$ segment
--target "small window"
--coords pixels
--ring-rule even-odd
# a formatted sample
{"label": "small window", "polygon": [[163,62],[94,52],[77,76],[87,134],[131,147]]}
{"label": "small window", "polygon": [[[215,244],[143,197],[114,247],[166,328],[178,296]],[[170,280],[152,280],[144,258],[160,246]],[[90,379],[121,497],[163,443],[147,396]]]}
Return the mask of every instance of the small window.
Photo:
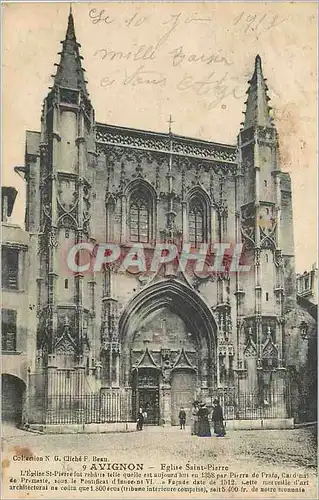
{"label": "small window", "polygon": [[269,215],[269,208],[266,208],[266,214]]}
{"label": "small window", "polygon": [[265,260],[268,264],[269,260],[268,254],[265,254]]}
{"label": "small window", "polygon": [[267,187],[268,183],[267,184],[267,180],[264,180],[264,186]]}
{"label": "small window", "polygon": [[269,301],[269,294],[270,293],[266,292],[266,301]]}
{"label": "small window", "polygon": [[3,246],[2,249],[2,287],[8,289],[18,289],[19,285],[19,263],[18,265],[19,259],[19,250]]}
{"label": "small window", "polygon": [[302,321],[299,327],[300,331],[300,332],[302,339],[307,339],[308,335],[308,324],[304,321]]}
{"label": "small window", "polygon": [[2,309],[2,351],[7,352],[12,352],[16,351],[17,323],[17,312],[14,310]]}
{"label": "small window", "polygon": [[69,238],[69,229],[65,229],[65,237],[66,239]]}
{"label": "small window", "polygon": [[68,279],[65,279],[64,281],[64,285],[65,289],[68,289],[69,288],[69,284]]}

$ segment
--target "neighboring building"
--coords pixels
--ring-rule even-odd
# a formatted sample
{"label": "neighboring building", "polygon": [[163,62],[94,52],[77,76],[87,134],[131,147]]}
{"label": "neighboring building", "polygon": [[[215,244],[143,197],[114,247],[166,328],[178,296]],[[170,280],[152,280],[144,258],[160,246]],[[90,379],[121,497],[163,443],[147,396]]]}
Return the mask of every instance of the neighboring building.
{"label": "neighboring building", "polygon": [[2,322],[1,334],[2,340],[2,416],[4,420],[13,420],[17,422],[21,422],[26,392],[27,376],[29,361],[34,357],[35,349],[35,323],[32,336],[32,326],[27,322],[31,313],[29,306],[29,292],[33,292],[30,286],[28,269],[29,249],[30,241],[29,234],[18,226],[9,222],[17,193],[16,189],[12,187],[2,187],[2,221],[1,225],[2,235],[2,247],[1,251],[2,263],[2,312],[1,316]]}
{"label": "neighboring building", "polygon": [[[305,299],[307,302],[303,302],[306,304],[308,301],[310,308],[311,304],[318,305],[318,269],[314,263],[310,271],[306,271],[302,274],[297,274],[297,294],[299,300]],[[316,308],[313,309],[316,310]]]}
{"label": "neighboring building", "polygon": [[[70,12],[66,35],[52,88],[44,101],[40,132],[27,132],[24,172],[27,186],[26,233],[19,229],[30,249],[28,299],[36,305],[28,324],[37,329],[28,333],[28,338],[36,339],[36,347],[30,356],[26,418],[29,423],[63,424],[81,422],[134,420],[136,408],[142,406],[148,409],[148,423],[176,424],[180,405],[189,411],[194,398],[208,401],[219,394],[229,418],[249,418],[258,415],[283,418],[289,416],[287,393],[288,383],[286,365],[288,339],[294,326],[289,320],[296,309],[296,285],[290,176],[280,170],[277,132],[269,113],[267,90],[260,57],[256,57],[254,73],[249,83],[245,120],[239,132],[237,145],[228,145],[179,136],[172,133],[158,133],[97,123],[88,93],[75,34],[73,17]],[[84,240],[90,242],[117,242],[125,252],[134,244],[141,243],[150,255],[157,242],[175,243],[181,247],[188,242],[195,251],[204,243],[213,249],[214,243],[243,242],[245,263],[251,265],[251,272],[231,272],[204,278],[166,266],[153,276],[125,272],[115,267],[107,267],[100,273],[67,273],[65,262],[68,248]]]}
{"label": "neighboring building", "polygon": [[297,306],[293,315],[290,316],[291,327],[289,337],[287,341],[287,347],[286,366],[289,372],[290,387],[292,402],[292,411],[296,422],[310,421],[314,422],[317,421],[317,400],[318,392],[317,383],[318,361],[317,339],[318,331],[317,313],[318,303],[317,301],[318,271],[314,264],[311,270],[297,275]]}

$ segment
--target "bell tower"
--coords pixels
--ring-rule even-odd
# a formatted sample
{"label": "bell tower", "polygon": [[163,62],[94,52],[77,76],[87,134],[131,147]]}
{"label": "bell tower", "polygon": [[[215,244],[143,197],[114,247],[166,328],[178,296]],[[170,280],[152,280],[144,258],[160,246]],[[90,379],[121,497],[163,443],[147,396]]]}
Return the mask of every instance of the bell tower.
{"label": "bell tower", "polygon": [[239,153],[237,209],[239,224],[239,232],[243,245],[246,262],[249,262],[251,271],[238,276],[237,291],[237,309],[239,316],[237,337],[239,341],[238,369],[239,389],[250,393],[264,401],[271,399],[270,391],[277,392],[283,390],[282,374],[284,353],[283,338],[284,313],[283,304],[284,295],[283,278],[284,268],[282,255],[281,208],[281,176],[285,174],[280,171],[278,155],[278,136],[270,112],[268,89],[262,70],[261,57],[257,55],[253,74],[247,92],[245,118],[238,137],[238,149]]}
{"label": "bell tower", "polygon": [[38,297],[39,321],[37,342],[44,367],[71,369],[89,364],[91,340],[94,336],[94,281],[80,273],[74,274],[67,269],[66,256],[69,248],[80,241],[92,239],[90,226],[93,173],[96,156],[95,151],[95,125],[94,112],[89,96],[81,62],[82,58],[79,51],[80,45],[76,39],[72,10],[70,10],[65,38],[61,43],[60,61],[53,79],[53,85],[44,101],[41,122],[40,151],[40,201],[39,262]]}

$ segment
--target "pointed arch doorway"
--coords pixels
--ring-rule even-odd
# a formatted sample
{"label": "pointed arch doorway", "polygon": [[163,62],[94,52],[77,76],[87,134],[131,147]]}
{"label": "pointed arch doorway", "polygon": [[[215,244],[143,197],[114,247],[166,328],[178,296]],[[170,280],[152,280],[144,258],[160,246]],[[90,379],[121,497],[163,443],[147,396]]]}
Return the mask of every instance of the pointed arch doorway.
{"label": "pointed arch doorway", "polygon": [[123,385],[132,391],[133,417],[140,403],[148,404],[153,407],[151,411],[153,424],[174,425],[178,424],[178,413],[183,405],[190,423],[191,405],[199,393],[203,399],[209,394],[209,389],[215,385],[216,377],[216,323],[211,311],[198,294],[188,285],[175,279],[169,279],[156,282],[145,288],[130,301],[123,312],[119,324],[122,349],[121,378]]}

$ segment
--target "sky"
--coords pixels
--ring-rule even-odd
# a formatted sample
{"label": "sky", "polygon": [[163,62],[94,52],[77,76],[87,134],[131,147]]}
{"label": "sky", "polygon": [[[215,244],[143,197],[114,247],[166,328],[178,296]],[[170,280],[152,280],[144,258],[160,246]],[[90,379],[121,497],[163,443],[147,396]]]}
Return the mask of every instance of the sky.
{"label": "sky", "polygon": [[[156,131],[167,132],[169,116],[172,115],[172,130],[177,134],[225,143],[235,144],[240,125],[244,117],[247,83],[252,74],[256,55],[260,54],[271,100],[270,104],[280,140],[280,168],[291,175],[293,191],[294,230],[297,273],[309,269],[317,260],[317,100],[316,3],[298,2],[257,3],[252,2],[154,3],[123,2],[119,3],[74,3],[73,11],[77,39],[80,43],[90,96],[98,122]],[[25,202],[25,183],[14,171],[14,166],[24,164],[25,130],[40,130],[41,109],[56,70],[54,64],[59,62],[60,41],[65,37],[69,7],[69,3],[3,3],[3,89],[3,113],[2,184],[15,186],[19,193],[11,222],[23,225]]]}

